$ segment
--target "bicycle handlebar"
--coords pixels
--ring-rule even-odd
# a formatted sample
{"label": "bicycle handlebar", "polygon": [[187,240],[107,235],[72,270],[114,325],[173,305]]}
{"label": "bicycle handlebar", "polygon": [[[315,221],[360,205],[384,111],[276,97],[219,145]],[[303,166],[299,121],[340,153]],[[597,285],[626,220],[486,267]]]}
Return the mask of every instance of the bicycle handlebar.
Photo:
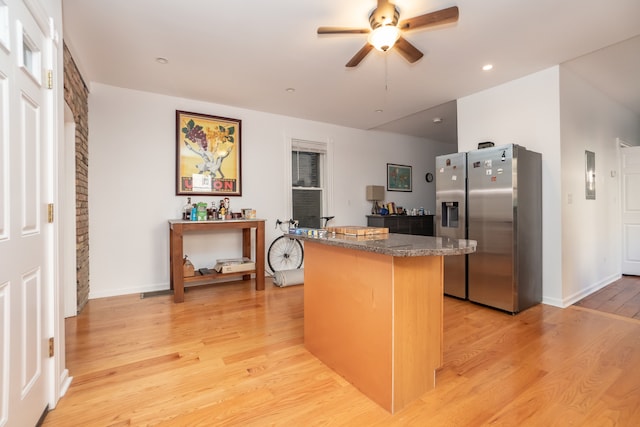
{"label": "bicycle handlebar", "polygon": [[[336,216],[322,216],[324,217],[319,217],[326,222],[324,222],[324,227],[326,227],[327,223]],[[275,227],[276,229],[285,223],[277,218],[276,221]],[[291,218],[291,219],[288,220],[288,223],[297,227],[298,221]]]}
{"label": "bicycle handlebar", "polygon": [[[297,226],[298,222],[298,221],[293,219],[289,219],[288,222],[290,225],[294,225]],[[278,219],[276,219],[276,223],[275,228],[277,228],[281,226],[284,222]]]}

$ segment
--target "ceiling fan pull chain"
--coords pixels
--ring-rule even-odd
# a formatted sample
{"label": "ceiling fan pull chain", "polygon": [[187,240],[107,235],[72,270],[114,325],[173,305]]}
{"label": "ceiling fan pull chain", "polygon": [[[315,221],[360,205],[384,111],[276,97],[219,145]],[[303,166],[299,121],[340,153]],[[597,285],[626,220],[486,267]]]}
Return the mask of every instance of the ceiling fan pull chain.
{"label": "ceiling fan pull chain", "polygon": [[388,92],[389,88],[388,87],[388,52],[384,52],[384,56],[385,72],[385,92]]}

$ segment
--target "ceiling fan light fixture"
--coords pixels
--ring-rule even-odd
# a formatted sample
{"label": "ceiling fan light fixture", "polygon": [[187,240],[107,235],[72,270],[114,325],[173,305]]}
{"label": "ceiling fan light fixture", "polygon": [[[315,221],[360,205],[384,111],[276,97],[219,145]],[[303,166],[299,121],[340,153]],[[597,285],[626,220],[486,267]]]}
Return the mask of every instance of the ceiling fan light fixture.
{"label": "ceiling fan light fixture", "polygon": [[393,46],[400,36],[400,31],[398,27],[389,25],[386,25],[375,28],[369,35],[368,40],[370,44],[380,51],[385,52],[393,47]]}
{"label": "ceiling fan light fixture", "polygon": [[459,14],[458,6],[454,6],[410,18],[400,21],[400,10],[389,0],[377,0],[377,7],[370,12],[369,19],[370,29],[364,28],[338,27],[318,27],[317,34],[369,34],[367,43],[344,65],[349,68],[358,66],[363,59],[374,49],[385,52],[397,45],[396,49],[402,57],[412,64],[421,59],[425,55],[404,37],[404,32],[421,28],[428,28],[442,25],[457,22]]}

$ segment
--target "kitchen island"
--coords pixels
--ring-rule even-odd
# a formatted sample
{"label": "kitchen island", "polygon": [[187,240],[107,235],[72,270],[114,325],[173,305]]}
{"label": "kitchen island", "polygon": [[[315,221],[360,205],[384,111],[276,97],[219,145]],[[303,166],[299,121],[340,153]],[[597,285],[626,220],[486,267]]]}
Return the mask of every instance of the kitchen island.
{"label": "kitchen island", "polygon": [[436,237],[393,234],[356,237],[341,235],[319,238],[304,235],[288,234],[292,238],[303,240],[305,245],[304,288],[304,346],[319,359],[350,382],[371,399],[391,413],[396,412],[435,386],[435,371],[442,365],[443,339],[443,256],[468,254],[475,251],[477,242]]}

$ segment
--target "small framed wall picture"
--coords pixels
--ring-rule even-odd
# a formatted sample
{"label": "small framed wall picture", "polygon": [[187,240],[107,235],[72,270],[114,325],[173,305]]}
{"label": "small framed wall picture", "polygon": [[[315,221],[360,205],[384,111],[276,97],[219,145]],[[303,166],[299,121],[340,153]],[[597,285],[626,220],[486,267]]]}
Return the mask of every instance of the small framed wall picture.
{"label": "small framed wall picture", "polygon": [[412,192],[412,166],[387,163],[387,191],[395,191]]}
{"label": "small framed wall picture", "polygon": [[585,198],[588,200],[596,200],[596,189],[595,170],[596,166],[595,161],[595,153],[590,151],[585,150]]}

